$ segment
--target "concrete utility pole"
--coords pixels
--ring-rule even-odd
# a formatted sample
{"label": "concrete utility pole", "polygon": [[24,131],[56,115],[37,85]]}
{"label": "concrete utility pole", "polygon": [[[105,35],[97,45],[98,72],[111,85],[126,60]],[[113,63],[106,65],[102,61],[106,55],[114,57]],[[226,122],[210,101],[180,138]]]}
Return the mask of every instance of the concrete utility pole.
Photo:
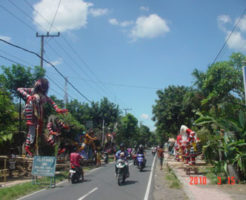
{"label": "concrete utility pole", "polygon": [[105,131],[104,133],[105,125],[105,120],[103,118],[102,129],[102,146],[104,146],[104,139]]}
{"label": "concrete utility pole", "polygon": [[125,111],[125,115],[127,115],[127,111],[129,110],[133,110],[129,108],[123,108],[125,109],[121,109]]}
{"label": "concrete utility pole", "polygon": [[66,76],[65,81],[65,93],[64,98],[65,106],[67,109],[68,99],[67,86],[67,85],[68,80]]}
{"label": "concrete utility pole", "polygon": [[43,60],[44,46],[44,37],[59,37],[60,36],[60,32],[57,33],[59,34],[54,35],[50,35],[48,31],[46,35],[40,35],[37,33],[36,32],[36,37],[41,37],[41,50],[40,55],[41,59],[40,64],[41,68],[43,68]]}

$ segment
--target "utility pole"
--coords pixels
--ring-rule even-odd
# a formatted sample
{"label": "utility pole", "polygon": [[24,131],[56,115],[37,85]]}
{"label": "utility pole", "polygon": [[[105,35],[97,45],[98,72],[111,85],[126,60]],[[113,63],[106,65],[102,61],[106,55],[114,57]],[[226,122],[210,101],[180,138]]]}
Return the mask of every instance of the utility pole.
{"label": "utility pole", "polygon": [[105,120],[103,118],[102,131],[102,146],[104,146],[104,133],[105,135],[104,131],[105,125],[104,127],[105,123]]}
{"label": "utility pole", "polygon": [[64,88],[65,93],[64,98],[65,106],[67,109],[68,99],[67,86],[67,81],[68,83],[67,77],[65,77],[65,90]]}
{"label": "utility pole", "polygon": [[129,110],[133,110],[129,108],[122,108],[124,109],[121,109],[125,111],[125,115],[127,115],[127,111]]}
{"label": "utility pole", "polygon": [[242,69],[243,73],[243,77],[244,91],[245,104],[246,106],[246,60],[245,60],[241,63],[243,64]]}
{"label": "utility pole", "polygon": [[43,60],[44,46],[44,37],[59,37],[60,36],[60,32],[59,32],[55,35],[50,35],[48,31],[46,34],[47,35],[39,35],[39,33],[36,33],[36,37],[41,37],[41,48],[40,55],[41,59],[40,64],[41,68],[43,68]]}

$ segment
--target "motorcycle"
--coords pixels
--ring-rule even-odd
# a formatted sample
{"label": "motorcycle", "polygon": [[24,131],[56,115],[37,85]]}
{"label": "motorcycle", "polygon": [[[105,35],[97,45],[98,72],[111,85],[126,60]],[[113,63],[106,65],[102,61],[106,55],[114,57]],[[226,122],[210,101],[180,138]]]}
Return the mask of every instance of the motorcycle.
{"label": "motorcycle", "polygon": [[82,176],[81,172],[79,168],[74,166],[71,166],[70,171],[69,169],[68,181],[71,181],[72,184],[77,183],[82,181]]}
{"label": "motorcycle", "polygon": [[136,158],[137,162],[137,165],[140,171],[143,171],[143,169],[145,166],[145,162],[146,162],[144,158],[144,154],[137,154],[137,160]]}
{"label": "motorcycle", "polygon": [[123,159],[118,159],[116,162],[116,175],[118,183],[118,185],[122,185],[125,181],[125,180],[127,177],[127,165],[126,161],[122,160]]}

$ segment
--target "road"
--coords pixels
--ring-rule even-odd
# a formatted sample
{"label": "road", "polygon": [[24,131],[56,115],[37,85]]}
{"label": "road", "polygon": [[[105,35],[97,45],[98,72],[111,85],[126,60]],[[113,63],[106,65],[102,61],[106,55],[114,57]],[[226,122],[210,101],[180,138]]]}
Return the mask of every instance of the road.
{"label": "road", "polygon": [[95,169],[85,175],[85,182],[76,184],[72,184],[66,181],[63,183],[56,186],[56,188],[50,189],[46,189],[20,199],[23,200],[85,200],[129,200],[146,200],[151,199],[152,186],[151,182],[151,178],[153,174],[151,172],[153,168],[154,158],[151,154],[151,152],[147,150],[147,163],[146,167],[143,172],[139,172],[139,170],[132,163],[132,161],[129,162],[130,177],[127,179],[125,184],[121,186],[118,186],[114,171],[114,162]]}

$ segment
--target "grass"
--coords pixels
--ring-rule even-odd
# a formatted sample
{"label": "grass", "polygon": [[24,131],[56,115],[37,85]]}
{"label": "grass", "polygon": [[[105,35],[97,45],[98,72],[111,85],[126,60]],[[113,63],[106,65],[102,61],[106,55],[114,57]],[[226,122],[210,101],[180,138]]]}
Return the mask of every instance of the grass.
{"label": "grass", "polygon": [[227,184],[227,178],[225,174],[225,173],[222,172],[217,174],[214,171],[214,167],[209,166],[205,166],[207,167],[199,168],[199,172],[203,174],[204,174],[204,176],[208,179],[209,179],[211,184],[217,184],[219,180],[218,177],[220,178],[221,182],[221,184]]}
{"label": "grass", "polygon": [[172,188],[179,189],[181,188],[181,184],[180,182],[172,170],[173,169],[171,169],[167,166],[164,167],[165,174],[165,178],[168,182],[169,187]]}
{"label": "grass", "polygon": [[[48,177],[44,177],[37,180],[39,184],[33,184],[32,182],[28,182],[20,184],[15,185],[10,187],[2,188],[0,190],[0,199],[3,200],[13,200],[30,193],[41,189],[46,188],[49,186],[50,180]],[[56,183],[61,181],[67,178],[68,172],[61,172],[61,173],[56,175],[55,177],[56,179]]]}
{"label": "grass", "polygon": [[[50,178],[48,177],[41,177],[43,178],[39,178],[37,184],[33,184],[31,180],[31,182],[27,182],[9,187],[4,188],[0,188],[0,200],[13,200],[21,197],[36,191],[46,188],[48,188],[50,183]],[[56,182],[57,183],[67,178],[68,176],[68,171],[63,171],[59,174],[58,174],[55,176]],[[89,171],[97,167],[94,165],[91,166],[83,166],[83,168],[84,172]],[[109,157],[109,162],[113,161],[113,157]]]}

